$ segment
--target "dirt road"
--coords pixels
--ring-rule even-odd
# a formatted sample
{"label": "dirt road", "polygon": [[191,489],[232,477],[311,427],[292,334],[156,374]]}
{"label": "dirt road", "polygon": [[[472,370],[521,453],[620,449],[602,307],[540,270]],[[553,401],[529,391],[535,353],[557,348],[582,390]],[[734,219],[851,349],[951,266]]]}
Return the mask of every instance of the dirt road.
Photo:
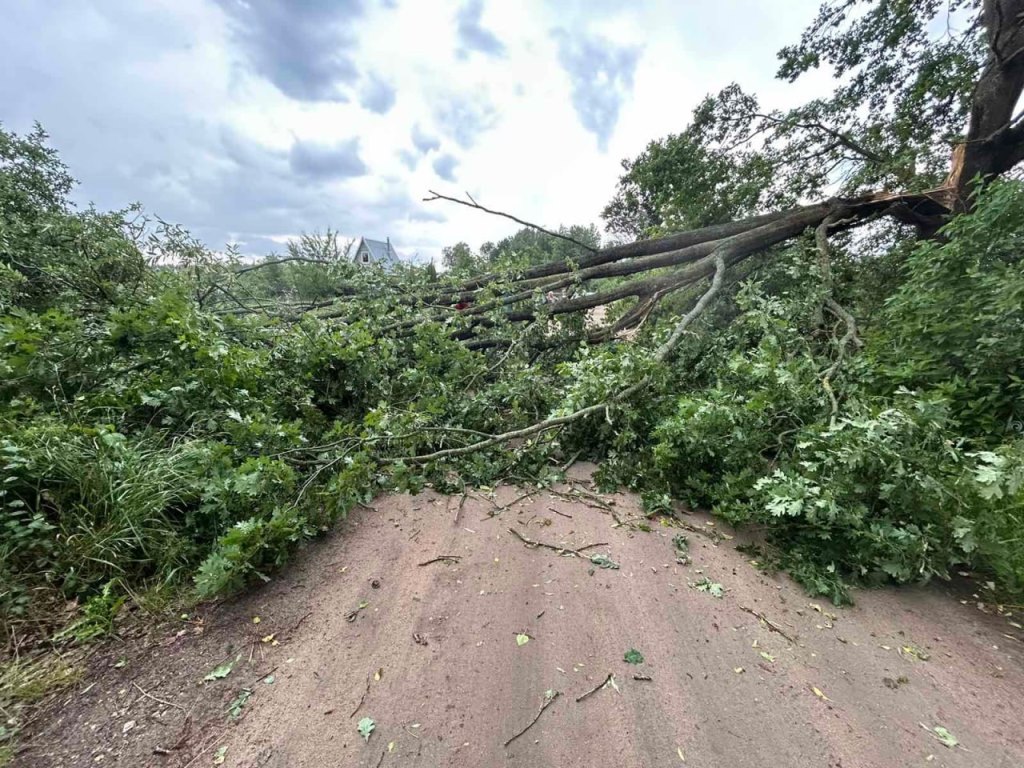
{"label": "dirt road", "polygon": [[[75,692],[30,742],[23,765],[212,765],[284,768],[308,766],[606,766],[610,768],[792,766],[883,768],[898,766],[1018,767],[1024,764],[1024,647],[1012,625],[950,595],[948,586],[857,593],[857,606],[841,610],[809,597],[785,577],[764,575],[734,548],[739,539],[711,539],[722,526],[695,514],[689,523],[710,535],[657,524],[649,532],[616,525],[609,511],[542,493],[488,516],[523,492],[502,487],[493,502],[470,495],[465,504],[430,493],[377,500],[374,510],[361,510],[272,584],[197,621],[184,622],[180,634],[135,652],[133,643],[111,654],[93,689]],[[509,528],[539,542],[585,550],[583,558],[525,545]],[[614,515],[623,521],[638,516],[637,499],[615,495]],[[677,564],[673,536],[687,536],[692,563]],[[219,664],[235,661],[224,678],[201,682]],[[375,723],[366,741],[356,729],[363,717]],[[644,657],[638,665],[623,659],[632,648]]]}

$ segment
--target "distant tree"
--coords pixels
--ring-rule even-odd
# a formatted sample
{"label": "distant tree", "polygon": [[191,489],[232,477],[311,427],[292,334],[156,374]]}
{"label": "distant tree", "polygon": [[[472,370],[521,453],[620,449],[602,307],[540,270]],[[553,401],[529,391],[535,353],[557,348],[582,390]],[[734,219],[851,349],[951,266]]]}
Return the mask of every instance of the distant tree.
{"label": "distant tree", "polygon": [[327,263],[340,261],[349,250],[350,243],[341,243],[338,232],[329,228],[323,233],[304,233],[296,239],[289,240],[287,246],[288,256],[296,260],[323,262]]}
{"label": "distant tree", "polygon": [[753,213],[769,201],[763,199],[773,168],[757,153],[738,153],[707,145],[702,134],[704,124],[696,119],[684,132],[651,142],[637,158],[621,161],[625,173],[621,176],[615,196],[602,212],[611,232],[635,238],[658,235],[667,231],[692,229],[721,223]]}
{"label": "distant tree", "polygon": [[455,272],[468,272],[473,270],[479,264],[479,260],[467,243],[460,242],[453,246],[445,247],[442,252],[442,262],[447,270]]}
{"label": "distant tree", "polygon": [[489,268],[502,267],[522,268],[557,260],[578,258],[601,245],[600,233],[594,225],[576,225],[568,227],[560,227],[557,232],[587,247],[582,247],[562,238],[526,227],[496,243],[484,243],[480,249],[481,258]]}

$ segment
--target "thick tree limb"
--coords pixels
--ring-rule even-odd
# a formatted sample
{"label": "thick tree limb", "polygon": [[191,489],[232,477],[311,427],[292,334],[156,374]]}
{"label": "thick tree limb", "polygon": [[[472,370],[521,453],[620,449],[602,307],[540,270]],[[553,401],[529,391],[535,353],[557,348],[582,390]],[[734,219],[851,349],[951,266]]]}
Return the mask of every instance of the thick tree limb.
{"label": "thick tree limb", "polygon": [[720,291],[726,269],[726,249],[715,253],[715,270],[711,285],[707,292],[703,294],[695,305],[680,321],[673,330],[669,337],[656,352],[655,359],[661,362],[665,361],[672,353],[678,345],[683,335],[693,320],[703,312],[714,297]]}
{"label": "thick tree limb", "polygon": [[[764,225],[788,216],[792,212],[787,211],[756,216],[741,220],[684,232],[658,239],[642,240],[603,249],[595,253],[582,256],[573,263],[563,260],[558,260],[526,269],[520,276],[520,280],[528,281],[538,278],[550,277],[622,260],[678,250],[703,243],[724,239]],[[449,293],[472,299],[471,292],[500,280],[501,274],[489,273],[468,280]]]}
{"label": "thick tree limb", "polygon": [[[642,390],[650,383],[650,377],[646,377],[626,388],[604,402],[592,405],[563,416],[549,418],[524,428],[499,434],[467,446],[445,449],[421,456],[407,457],[398,461],[422,463],[465,455],[516,439],[527,437],[560,427],[608,409],[612,404],[622,401]],[[679,322],[667,340],[660,346],[655,354],[655,359],[660,362],[667,360],[678,345],[685,331],[697,316],[701,314],[721,288],[728,259],[743,251],[748,245],[739,236],[729,241],[714,254],[715,272],[711,285],[694,306]]]}
{"label": "thick tree limb", "polygon": [[981,17],[989,44],[990,58],[974,88],[966,139],[954,148],[951,170],[945,185],[949,193],[948,206],[956,212],[970,209],[970,186],[976,177],[986,180],[1005,172],[1024,159],[1024,131],[1014,124],[1014,114],[1024,86],[1024,0],[984,0]]}

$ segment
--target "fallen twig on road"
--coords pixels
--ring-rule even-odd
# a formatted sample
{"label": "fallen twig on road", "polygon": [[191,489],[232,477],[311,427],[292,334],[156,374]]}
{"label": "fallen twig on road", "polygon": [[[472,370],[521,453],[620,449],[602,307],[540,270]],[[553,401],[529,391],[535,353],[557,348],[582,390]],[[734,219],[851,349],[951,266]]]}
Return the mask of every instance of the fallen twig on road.
{"label": "fallen twig on road", "polygon": [[594,495],[588,497],[583,495],[576,488],[576,493],[572,494],[547,488],[547,492],[555,496],[574,503],[580,503],[589,507],[594,508],[606,513],[611,511],[611,507],[604,501]]}
{"label": "fallen twig on road", "polygon": [[503,746],[506,747],[529,730],[539,719],[543,713],[560,695],[560,691],[550,691],[545,696],[545,700],[537,713],[531,722],[527,726],[504,742]]}
{"label": "fallen twig on road", "polygon": [[502,505],[495,505],[493,510],[489,511],[487,515],[489,517],[494,517],[500,514],[504,511],[514,506],[522,500],[532,497],[538,493],[538,489],[533,489],[521,495],[509,502]]}
{"label": "fallen twig on road", "polygon": [[132,684],[143,696],[164,705],[178,709],[183,712],[186,712],[185,708],[177,704],[157,697],[144,690],[143,688],[133,681]]}
{"label": "fallen twig on road", "polygon": [[357,705],[350,716],[350,718],[354,716],[359,710],[363,704],[368,693],[370,689],[371,679],[371,675],[369,672],[367,676],[365,689],[359,700]]}
{"label": "fallen twig on road", "polygon": [[556,552],[560,554],[568,554],[585,559],[589,559],[586,555],[582,554],[583,550],[601,546],[606,546],[607,542],[592,543],[576,549],[554,545],[529,539],[513,528],[508,528],[508,530],[525,544],[532,547],[542,547]]}
{"label": "fallen twig on road", "polygon": [[455,517],[453,523],[454,525],[458,525],[461,516],[462,510],[467,498],[467,493],[463,491],[457,508]]}
{"label": "fallen twig on road", "polygon": [[741,610],[754,616],[762,622],[772,631],[782,636],[790,642],[796,645],[796,640],[786,632],[779,626],[762,614],[746,606],[739,606]]}
{"label": "fallen twig on road", "polygon": [[425,566],[438,562],[456,562],[462,559],[460,556],[448,555],[441,555],[426,561],[418,564],[419,568]]}
{"label": "fallen twig on road", "polygon": [[574,700],[578,703],[605,687],[614,679],[614,673],[609,673],[602,682],[592,689],[579,696]]}

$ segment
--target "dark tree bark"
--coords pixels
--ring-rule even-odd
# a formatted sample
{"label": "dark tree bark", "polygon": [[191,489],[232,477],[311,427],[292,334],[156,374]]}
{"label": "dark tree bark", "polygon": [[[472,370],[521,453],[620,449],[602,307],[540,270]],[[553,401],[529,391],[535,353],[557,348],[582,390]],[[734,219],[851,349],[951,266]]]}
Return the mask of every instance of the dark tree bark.
{"label": "dark tree bark", "polygon": [[1024,84],[1024,0],[984,0],[982,18],[989,49],[989,60],[975,86],[965,141],[955,147],[949,176],[945,185],[948,189],[947,205],[952,211],[961,212],[970,209],[971,184],[977,177],[985,181],[1008,171],[1024,158],[1024,125],[1021,113],[1014,116]]}

